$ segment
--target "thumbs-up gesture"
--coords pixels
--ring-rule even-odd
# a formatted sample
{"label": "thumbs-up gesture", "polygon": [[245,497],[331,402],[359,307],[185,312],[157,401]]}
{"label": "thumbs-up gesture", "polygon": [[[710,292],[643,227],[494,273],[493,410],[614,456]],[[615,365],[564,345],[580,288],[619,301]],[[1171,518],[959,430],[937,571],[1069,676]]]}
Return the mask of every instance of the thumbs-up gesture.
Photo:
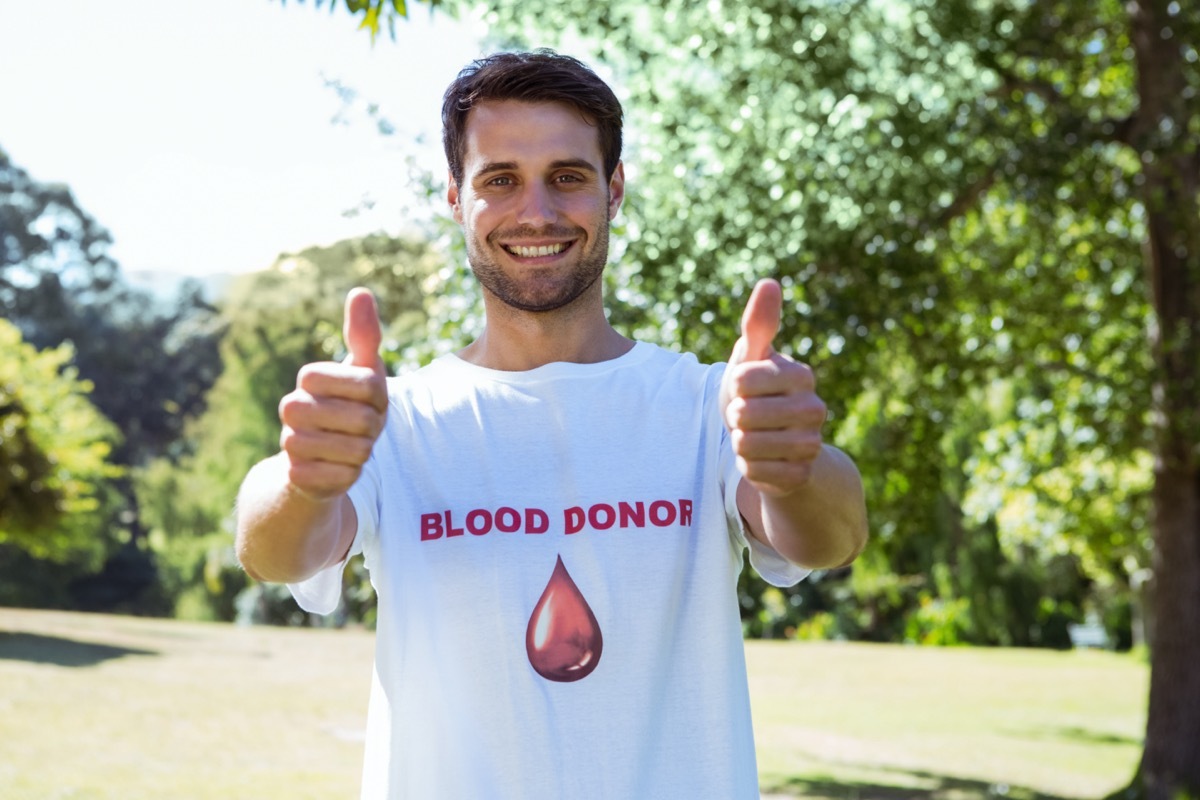
{"label": "thumbs-up gesture", "polygon": [[343,363],[324,362],[305,365],[298,373],[296,389],[280,400],[279,415],[282,423],[281,448],[288,462],[288,480],[292,487],[312,498],[322,500],[342,495],[356,480],[385,424],[388,403],[385,366],[379,355],[382,334],[374,297],[367,289],[351,290],[346,299],[343,332],[349,355]]}
{"label": "thumbs-up gesture", "polygon": [[779,330],[782,310],[782,290],[775,280],[763,279],[755,286],[742,317],[742,334],[735,345],[723,379],[721,394],[723,418],[729,430],[740,470],[747,480],[763,494],[775,496],[786,495],[803,486],[809,479],[814,461],[822,449],[821,429],[826,417],[826,406],[815,392],[814,375],[809,367],[775,351],[773,341]]}

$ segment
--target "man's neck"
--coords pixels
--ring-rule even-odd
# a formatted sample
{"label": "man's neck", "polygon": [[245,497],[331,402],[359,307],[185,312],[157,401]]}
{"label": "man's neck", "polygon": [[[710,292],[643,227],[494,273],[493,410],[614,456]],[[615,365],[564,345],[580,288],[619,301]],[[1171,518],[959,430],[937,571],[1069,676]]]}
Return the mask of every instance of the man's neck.
{"label": "man's neck", "polygon": [[588,303],[576,305],[550,312],[526,312],[511,308],[485,293],[486,322],[484,331],[479,338],[458,353],[459,357],[478,366],[504,371],[526,371],[554,362],[597,363],[617,358],[632,349],[634,342],[618,333],[608,322],[600,303]]}

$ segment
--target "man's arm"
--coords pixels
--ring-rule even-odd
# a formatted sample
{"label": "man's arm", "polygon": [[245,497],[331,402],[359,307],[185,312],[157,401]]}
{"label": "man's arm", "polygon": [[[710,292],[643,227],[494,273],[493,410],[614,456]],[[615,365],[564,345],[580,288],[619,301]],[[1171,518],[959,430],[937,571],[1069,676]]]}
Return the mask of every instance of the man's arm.
{"label": "man's arm", "polygon": [[761,492],[747,478],[740,481],[737,491],[737,505],[750,534],[793,563],[811,569],[824,569],[848,565],[860,554],[867,541],[868,529],[862,482],[854,464],[843,452],[826,444],[813,462],[810,479],[790,494],[779,496]]}
{"label": "man's arm", "polygon": [[760,281],[749,299],[742,322],[743,334],[735,346],[722,383],[721,407],[743,478],[737,488],[737,506],[751,534],[793,563],[813,569],[843,566],[854,560],[866,544],[868,531],[863,485],[858,471],[846,454],[822,442],[821,432],[827,409],[815,391],[815,379],[810,368],[774,351],[772,343],[779,326],[782,304],[781,289],[775,281]]}
{"label": "man's arm", "polygon": [[240,489],[237,506],[237,554],[245,570],[255,579],[276,582],[298,582],[345,558],[357,531],[358,518],[347,492],[359,476],[385,423],[387,407],[386,371],[378,353],[382,337],[373,297],[366,290],[354,290],[347,296],[344,335],[350,354],[346,363],[308,364],[299,371],[296,389],[281,400],[279,411],[283,428],[280,453],[259,463],[249,472]]}
{"label": "man's arm", "polygon": [[350,548],[357,530],[357,515],[347,495],[343,494],[327,499],[312,498],[296,488],[288,478],[289,466],[286,453],[281,453],[259,463],[249,472],[240,489],[237,504],[237,537],[236,548],[239,560],[248,574],[256,580],[285,583],[299,582],[344,559]]}

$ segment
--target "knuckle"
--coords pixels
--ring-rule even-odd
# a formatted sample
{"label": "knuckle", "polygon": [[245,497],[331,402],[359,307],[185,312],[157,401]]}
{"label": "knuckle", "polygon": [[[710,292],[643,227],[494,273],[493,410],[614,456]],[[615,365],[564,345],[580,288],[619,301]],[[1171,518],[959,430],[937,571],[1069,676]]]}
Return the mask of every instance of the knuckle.
{"label": "knuckle", "polygon": [[815,375],[810,366],[801,362],[789,361],[787,364],[783,365],[782,370],[794,387],[801,391],[812,391],[815,387]]}
{"label": "knuckle", "polygon": [[747,460],[744,457],[738,456],[736,460],[738,470],[747,478],[753,480],[754,478],[755,467]]}
{"label": "knuckle", "polygon": [[357,480],[361,473],[361,466],[347,466],[342,467],[339,471],[338,481],[336,487],[338,491],[347,491]]}
{"label": "knuckle", "polygon": [[287,454],[293,465],[306,463],[312,460],[313,443],[310,438],[295,429],[288,427],[281,436],[281,450]]}
{"label": "knuckle", "polygon": [[756,381],[757,373],[761,371],[761,367],[753,362],[738,364],[733,370],[731,378],[731,384],[734,395],[741,395],[750,390]]}
{"label": "knuckle", "polygon": [[372,374],[365,384],[365,396],[370,404],[376,408],[382,407],[387,401],[387,396],[386,385],[381,378],[377,375]]}
{"label": "knuckle", "polygon": [[325,362],[315,362],[304,365],[299,369],[297,380],[297,388],[314,395],[324,394],[324,390],[330,383],[342,378],[341,365]]}
{"label": "knuckle", "polygon": [[812,428],[819,428],[824,425],[827,419],[827,405],[819,398],[814,395],[806,402],[802,403],[798,411],[798,416],[801,422],[805,427]]}
{"label": "knuckle", "polygon": [[352,452],[357,464],[361,466],[369,459],[373,449],[373,441],[367,438],[357,437],[352,446]]}
{"label": "knuckle", "polygon": [[735,398],[743,396],[746,392],[748,387],[748,381],[747,374],[739,368],[732,378],[730,383],[731,387],[731,393]]}
{"label": "knuckle", "polygon": [[790,443],[783,455],[783,460],[789,463],[795,464],[802,463],[810,458],[810,449],[803,441],[795,441]]}
{"label": "knuckle", "polygon": [[358,421],[358,429],[366,436],[374,438],[378,434],[382,427],[382,423],[379,412],[373,406],[364,404],[359,406]]}
{"label": "knuckle", "polygon": [[297,374],[297,387],[300,388],[310,384],[318,373],[318,365],[313,363],[302,365]]}
{"label": "knuckle", "polygon": [[281,400],[278,407],[279,419],[286,425],[290,425],[295,422],[303,403],[301,396],[297,391],[286,395]]}
{"label": "knuckle", "polygon": [[745,399],[741,397],[734,397],[730,401],[726,409],[725,416],[726,421],[731,429],[740,428],[743,424],[746,418],[747,404]]}
{"label": "knuckle", "polygon": [[289,426],[285,424],[280,435],[280,446],[282,450],[289,452],[294,449],[297,439],[297,434],[295,430]]}
{"label": "knuckle", "polygon": [[288,481],[294,485],[306,489],[311,489],[315,487],[316,483],[308,464],[294,460],[290,462],[287,474]]}
{"label": "knuckle", "polygon": [[806,436],[797,441],[791,449],[791,456],[789,460],[796,464],[811,465],[811,462],[818,456],[822,446],[820,436],[816,437]]}

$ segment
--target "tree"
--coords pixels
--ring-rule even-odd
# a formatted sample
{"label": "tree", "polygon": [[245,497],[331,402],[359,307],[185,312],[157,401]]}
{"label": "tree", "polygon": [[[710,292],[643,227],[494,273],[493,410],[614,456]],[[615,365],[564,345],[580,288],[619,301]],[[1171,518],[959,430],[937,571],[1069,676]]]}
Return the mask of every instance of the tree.
{"label": "tree", "polygon": [[[221,333],[214,312],[195,285],[185,287],[173,304],[164,306],[124,282],[118,264],[108,255],[111,235],[78,204],[67,185],[38,182],[0,151],[0,316],[8,319],[35,348],[46,349],[69,343],[73,368],[90,384],[89,399],[123,433],[107,460],[122,467],[139,464],[170,447],[180,434],[184,418],[195,413],[219,369],[217,346]],[[110,608],[133,597],[153,580],[153,568],[140,544],[139,516],[128,472],[123,470],[113,484],[115,502],[110,504],[106,541],[123,543],[107,573],[83,581],[75,566],[24,584],[29,594],[22,602],[63,604],[69,602],[91,608]],[[18,575],[31,569],[22,554],[7,560]],[[61,584],[72,583],[70,594]]]}
{"label": "tree", "polygon": [[0,228],[5,246],[0,251],[0,314],[20,327],[26,340],[40,349],[71,341],[79,374],[94,383],[93,402],[123,431],[124,439],[115,459],[126,464],[139,463],[169,446],[179,435],[183,419],[198,412],[203,396],[219,371],[217,348],[221,333],[215,322],[215,311],[194,282],[186,284],[172,304],[164,305],[124,282],[119,265],[108,255],[112,235],[79,206],[67,185],[45,183],[32,178],[0,149]]}
{"label": "tree", "polygon": [[1200,159],[1196,143],[1200,137],[1200,70],[1196,66],[1200,35],[1200,22],[1193,7],[1184,17],[1179,4],[1144,0],[1130,7],[1130,36],[1135,54],[1139,108],[1124,124],[1122,141],[1141,157],[1143,178],[1141,196],[1147,215],[1148,269],[1157,321],[1153,344],[1157,370],[1154,390],[1156,423],[1155,510],[1155,633],[1151,646],[1152,674],[1146,747],[1141,767],[1148,796],[1155,798],[1173,797],[1181,790],[1200,795],[1200,678],[1193,666],[1200,660],[1200,642],[1194,634],[1200,627],[1200,409],[1195,401],[1200,384]]}
{"label": "tree", "polygon": [[89,401],[90,383],[80,380],[69,365],[72,355],[69,345],[39,352],[23,341],[17,328],[0,318],[0,349],[6,356],[0,363],[0,541],[39,558],[63,561],[78,557],[95,564],[104,553],[107,484],[121,472],[107,461],[112,448],[119,438],[116,430]]}
{"label": "tree", "polygon": [[[1138,788],[1155,799],[1200,792],[1200,680],[1192,666],[1200,656],[1200,641],[1193,635],[1200,622],[1200,420],[1195,401],[1200,358],[1200,162],[1196,144],[1200,126],[1200,56],[1200,14],[1175,2],[1144,0],[1126,5],[1110,3],[995,4],[986,15],[971,14],[967,3],[940,4],[930,12],[937,27],[990,41],[978,59],[997,79],[996,127],[1009,132],[1023,151],[1018,170],[1062,198],[1073,190],[1082,195],[1076,211],[1108,223],[1117,222],[1113,209],[1128,209],[1144,244],[1145,297],[1153,309],[1147,346],[1131,350],[1154,359],[1150,371],[1134,371],[1134,382],[1112,373],[1120,396],[1147,398],[1143,403],[1126,402],[1126,430],[1148,423],[1154,462],[1153,498],[1154,636],[1151,642],[1152,677],[1146,742]],[[1102,277],[1086,274],[1074,297],[1102,294],[1109,290]],[[1066,257],[1087,267],[1094,263],[1085,252]],[[1008,183],[998,166],[984,176]],[[1059,170],[1046,159],[1060,159]]]}

